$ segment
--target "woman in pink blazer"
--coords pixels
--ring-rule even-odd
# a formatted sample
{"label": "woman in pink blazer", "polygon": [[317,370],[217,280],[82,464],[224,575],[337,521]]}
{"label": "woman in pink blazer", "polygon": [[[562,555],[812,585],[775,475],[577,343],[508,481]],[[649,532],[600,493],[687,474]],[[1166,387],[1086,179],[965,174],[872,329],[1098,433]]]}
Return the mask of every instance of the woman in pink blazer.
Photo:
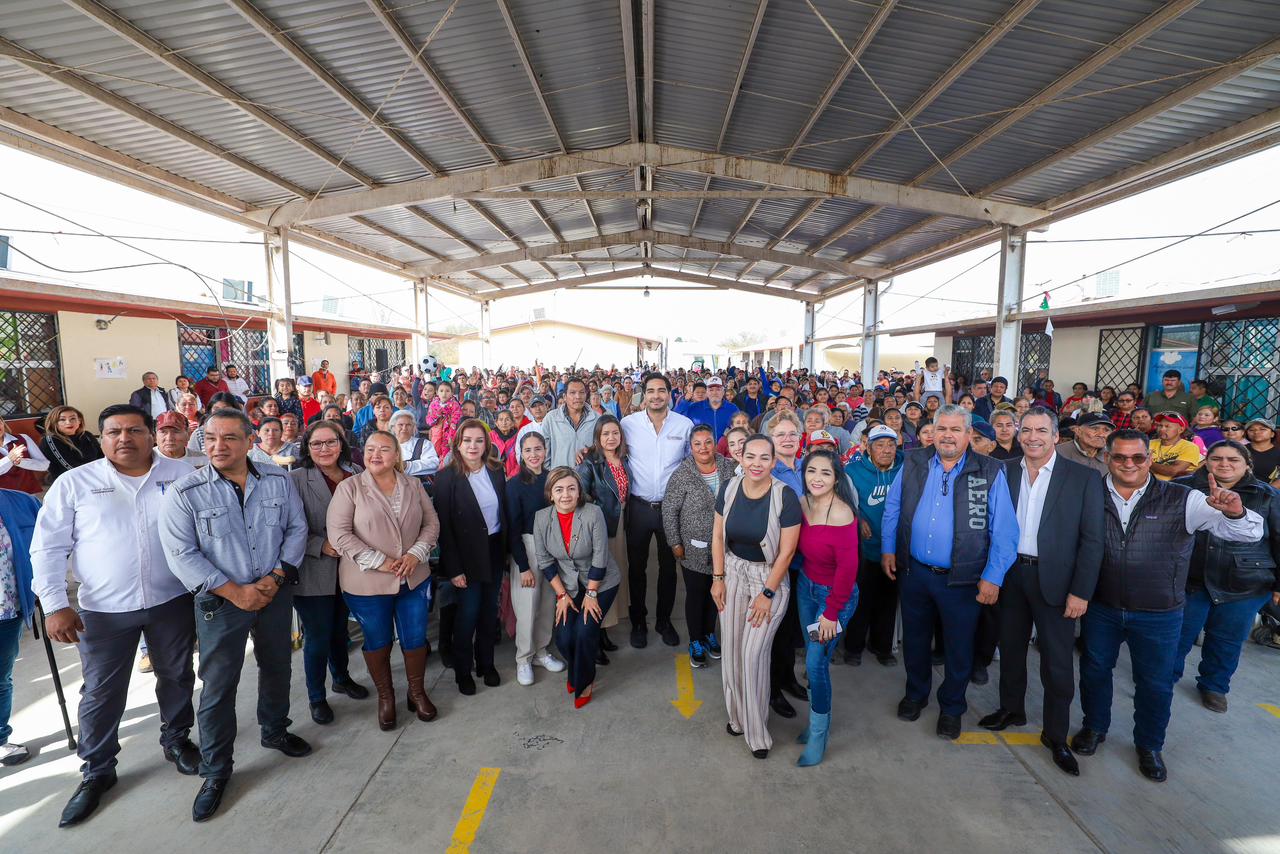
{"label": "woman in pink blazer", "polygon": [[389,730],[395,727],[395,702],[390,663],[393,624],[400,641],[408,680],[408,708],[424,721],[434,720],[438,713],[424,689],[427,623],[431,592],[427,559],[439,536],[439,522],[433,505],[419,481],[404,474],[397,438],[386,431],[375,431],[367,438],[364,449],[365,471],[344,480],[336,489],[327,514],[327,528],[330,541],[339,555],[339,585],[349,608],[364,631],[363,653],[378,695],[379,728]]}

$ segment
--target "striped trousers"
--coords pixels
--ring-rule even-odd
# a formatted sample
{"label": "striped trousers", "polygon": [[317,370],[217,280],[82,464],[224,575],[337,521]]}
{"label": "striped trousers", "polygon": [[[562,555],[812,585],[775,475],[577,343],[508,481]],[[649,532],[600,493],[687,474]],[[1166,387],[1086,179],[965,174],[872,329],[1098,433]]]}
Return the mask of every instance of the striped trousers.
{"label": "striped trousers", "polygon": [[770,571],[769,564],[746,561],[726,551],[726,603],[724,612],[720,615],[723,657],[721,663],[723,686],[729,721],[734,730],[743,731],[750,750],[769,749],[773,744],[767,728],[770,686],[770,654],[772,641],[786,612],[790,593],[789,577],[785,577],[773,600],[769,620],[758,628],[751,625],[747,616],[751,604],[760,593]]}

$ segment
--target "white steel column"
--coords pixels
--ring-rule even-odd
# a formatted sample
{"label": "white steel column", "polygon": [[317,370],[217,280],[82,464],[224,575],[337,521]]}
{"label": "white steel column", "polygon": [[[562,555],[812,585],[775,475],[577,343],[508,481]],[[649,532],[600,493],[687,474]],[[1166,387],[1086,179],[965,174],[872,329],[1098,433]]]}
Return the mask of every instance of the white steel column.
{"label": "white steel column", "polygon": [[416,280],[413,284],[414,290],[415,330],[412,341],[413,351],[412,358],[414,365],[420,365],[422,361],[430,352],[428,285],[426,278]]}
{"label": "white steel column", "polygon": [[486,300],[481,303],[480,331],[481,349],[481,369],[486,370],[491,368],[490,348],[491,326],[491,300]]}
{"label": "white steel column", "polygon": [[[295,372],[291,362],[293,339],[293,325],[289,257],[288,229],[281,227],[276,238],[264,234],[264,244],[267,279],[267,297],[271,312],[268,322],[268,349],[269,369],[272,386],[279,378],[295,378]],[[276,261],[280,261],[280,274],[277,275]]]}
{"label": "white steel column", "polygon": [[864,310],[862,343],[861,372],[862,383],[868,388],[877,381],[879,370],[879,338],[877,333],[880,322],[880,281],[870,280],[864,285],[863,296]]}
{"label": "white steel column", "polygon": [[997,319],[994,339],[993,376],[997,375],[1006,377],[1015,391],[1018,383],[1018,367],[1021,321],[1010,316],[1020,311],[1023,292],[1025,261],[1025,236],[1007,224],[1002,230],[997,307]]}
{"label": "white steel column", "polygon": [[815,365],[814,339],[815,335],[816,307],[814,302],[807,300],[804,304],[805,308],[804,317],[804,339],[801,357],[802,366],[811,373],[814,371]]}

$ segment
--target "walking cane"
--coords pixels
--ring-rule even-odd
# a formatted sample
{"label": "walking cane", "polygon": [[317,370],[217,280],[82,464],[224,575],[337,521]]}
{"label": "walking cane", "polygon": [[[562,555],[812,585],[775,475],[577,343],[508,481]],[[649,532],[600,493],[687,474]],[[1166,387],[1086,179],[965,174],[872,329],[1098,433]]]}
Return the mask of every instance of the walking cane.
{"label": "walking cane", "polygon": [[67,737],[68,750],[73,751],[77,750],[77,743],[74,737],[68,713],[63,689],[52,643],[45,627],[45,614],[41,604],[37,598],[36,605],[38,620],[33,624],[33,628],[37,635],[42,636],[48,659],[52,678],[58,700]]}

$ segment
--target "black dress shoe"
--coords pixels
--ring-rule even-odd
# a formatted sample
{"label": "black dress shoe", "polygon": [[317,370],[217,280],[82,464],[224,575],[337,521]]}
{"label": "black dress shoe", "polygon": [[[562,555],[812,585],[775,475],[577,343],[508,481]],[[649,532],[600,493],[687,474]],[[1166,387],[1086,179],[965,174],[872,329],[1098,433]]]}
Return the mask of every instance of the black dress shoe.
{"label": "black dress shoe", "polygon": [[1080,772],[1078,762],[1069,747],[1064,743],[1055,743],[1049,740],[1047,736],[1042,733],[1040,737],[1041,743],[1050,751],[1054,764],[1063,771],[1073,776],[1079,776]]}
{"label": "black dress shoe", "polygon": [[195,799],[192,809],[192,817],[195,822],[203,822],[213,817],[220,805],[222,798],[229,783],[229,779],[221,779],[211,778],[205,780]]}
{"label": "black dress shoe", "polygon": [[779,686],[781,690],[801,701],[806,702],[809,700],[807,689],[799,683],[792,674],[789,682],[785,682]]}
{"label": "black dress shoe", "polygon": [[600,637],[600,647],[607,652],[614,652],[619,649],[618,645],[610,639],[607,630],[601,630]]}
{"label": "black dress shoe", "polygon": [[491,669],[481,675],[484,683],[487,687],[498,687],[501,683],[501,679],[500,675],[496,669]]}
{"label": "black dress shoe", "polygon": [[117,781],[116,773],[82,780],[64,808],[58,827],[69,827],[80,823],[92,815],[99,804],[101,795],[113,787]]}
{"label": "black dress shoe", "polygon": [[312,749],[308,742],[300,737],[286,731],[282,732],[269,738],[265,737],[261,739],[262,746],[279,751],[290,757],[302,757],[311,753]]}
{"label": "black dress shoe", "polygon": [[890,653],[883,655],[877,655],[876,658],[879,664],[886,667],[893,667],[898,664],[898,660],[896,656]]}
{"label": "black dress shoe", "polygon": [[647,626],[641,622],[633,626],[630,636],[630,643],[633,648],[642,649],[647,646]]}
{"label": "black dress shoe", "polygon": [[310,703],[310,710],[311,716],[314,722],[321,725],[326,725],[334,722],[334,715],[332,710],[326,700],[319,701]]}
{"label": "black dress shoe", "polygon": [[182,742],[165,748],[164,753],[166,760],[174,763],[181,774],[191,776],[198,774],[201,755],[197,746],[188,739],[184,739]]}
{"label": "black dress shoe", "polygon": [[1001,731],[1011,726],[1024,726],[1028,723],[1024,713],[1014,713],[1000,707],[994,712],[980,719],[979,726],[992,731]]}
{"label": "black dress shoe", "polygon": [[931,666],[945,666],[945,655],[934,651],[931,655]]}
{"label": "black dress shoe", "polygon": [[727,722],[726,726],[726,730],[729,735],[736,737],[741,737],[743,734],[743,732],[733,729],[732,724]]}
{"label": "black dress shoe", "polygon": [[758,749],[751,752],[753,756],[758,759],[765,759],[768,757],[769,751],[768,749]]}
{"label": "black dress shoe", "polygon": [[796,715],[796,711],[787,700],[781,691],[775,691],[771,693],[770,706],[775,713],[784,718],[794,718]]}
{"label": "black dress shoe", "polygon": [[1089,756],[1094,755],[1098,746],[1106,740],[1105,734],[1082,728],[1070,739],[1070,746],[1075,754]]}
{"label": "black dress shoe", "polygon": [[971,680],[972,684],[981,686],[989,683],[989,675],[988,668],[975,666],[971,673]]}
{"label": "black dress shoe", "polygon": [[332,684],[332,690],[336,693],[345,695],[353,699],[364,699],[369,697],[370,693],[367,688],[355,682],[349,676],[345,679],[341,680],[334,680]]}
{"label": "black dress shoe", "polygon": [[844,654],[844,662],[851,666],[860,666],[862,662],[862,653],[846,651]]}
{"label": "black dress shoe", "polygon": [[454,663],[452,650],[446,648],[442,645],[439,651],[442,665],[445,669],[454,669]]}
{"label": "black dress shoe", "polygon": [[936,734],[941,738],[952,740],[958,739],[961,733],[961,721],[960,717],[943,713],[939,716],[936,727]]}
{"label": "black dress shoe", "polygon": [[1160,752],[1137,748],[1140,772],[1147,778],[1156,782],[1163,782],[1167,780],[1168,773]]}
{"label": "black dress shoe", "polygon": [[664,644],[668,646],[678,646],[680,643],[680,637],[678,633],[670,623],[666,623],[655,627],[661,637]]}
{"label": "black dress shoe", "polygon": [[912,722],[918,720],[927,703],[915,701],[905,697],[898,703],[897,716],[900,720]]}
{"label": "black dress shoe", "polygon": [[596,661],[597,665],[606,666],[611,663],[603,647],[601,647],[597,650]]}
{"label": "black dress shoe", "polygon": [[476,694],[476,685],[474,680],[469,673],[467,674],[459,674],[457,680],[457,684],[459,692],[464,695],[471,696]]}

